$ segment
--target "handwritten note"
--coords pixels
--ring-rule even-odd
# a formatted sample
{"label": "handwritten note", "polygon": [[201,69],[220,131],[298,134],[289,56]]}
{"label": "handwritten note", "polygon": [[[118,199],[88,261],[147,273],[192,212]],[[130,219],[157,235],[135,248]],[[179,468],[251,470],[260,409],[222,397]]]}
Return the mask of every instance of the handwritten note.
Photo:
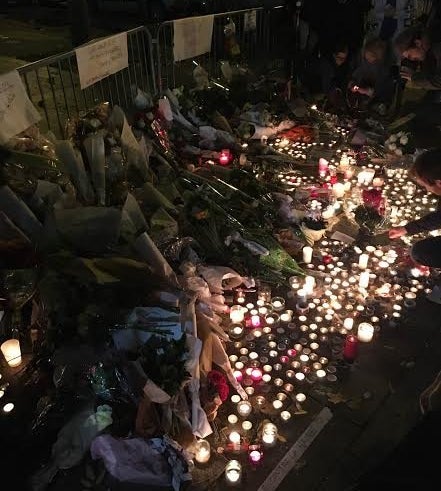
{"label": "handwritten note", "polygon": [[174,31],[174,62],[196,57],[210,51],[212,42],[213,27],[214,15],[207,15],[209,16],[195,17],[175,20],[173,23]]}
{"label": "handwritten note", "polygon": [[29,99],[19,73],[15,70],[4,74],[0,75],[0,144],[6,143],[9,139],[28,128],[40,120],[40,116],[37,110]]}
{"label": "handwritten note", "polygon": [[84,89],[109,76],[127,67],[128,67],[128,58],[127,33],[125,32],[94,42],[75,49],[81,89]]}

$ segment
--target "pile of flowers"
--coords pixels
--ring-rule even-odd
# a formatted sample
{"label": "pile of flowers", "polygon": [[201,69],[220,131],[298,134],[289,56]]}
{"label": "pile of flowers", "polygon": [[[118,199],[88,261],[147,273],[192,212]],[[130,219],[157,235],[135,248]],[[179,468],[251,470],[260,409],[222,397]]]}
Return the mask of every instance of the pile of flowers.
{"label": "pile of flowers", "polygon": [[401,131],[400,132],[391,134],[385,142],[385,146],[388,151],[395,154],[399,156],[407,154],[412,153],[411,135],[409,132]]}

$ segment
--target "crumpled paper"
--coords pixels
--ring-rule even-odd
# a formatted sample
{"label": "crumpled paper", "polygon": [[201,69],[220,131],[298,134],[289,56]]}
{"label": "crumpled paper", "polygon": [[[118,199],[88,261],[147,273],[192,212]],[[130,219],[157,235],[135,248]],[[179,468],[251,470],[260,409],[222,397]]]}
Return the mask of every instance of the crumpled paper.
{"label": "crumpled paper", "polygon": [[139,484],[156,487],[173,487],[174,491],[180,491],[183,482],[191,480],[191,476],[188,471],[188,467],[182,453],[182,449],[166,437],[147,440],[143,438],[133,438],[117,439],[109,435],[101,435],[93,440],[91,447],[92,459],[102,459],[108,472],[120,482]]}

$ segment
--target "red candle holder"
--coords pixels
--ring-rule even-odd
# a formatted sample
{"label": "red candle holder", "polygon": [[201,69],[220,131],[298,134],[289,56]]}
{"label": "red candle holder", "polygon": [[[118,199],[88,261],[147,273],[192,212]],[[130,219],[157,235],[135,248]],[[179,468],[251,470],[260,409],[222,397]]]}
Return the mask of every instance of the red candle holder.
{"label": "red candle holder", "polygon": [[232,155],[230,150],[228,149],[224,149],[220,151],[219,158],[219,163],[222,165],[228,165],[232,159]]}
{"label": "red candle holder", "polygon": [[351,334],[346,337],[346,338],[343,351],[343,356],[345,360],[349,362],[353,362],[357,356],[358,352],[358,340],[356,336]]}
{"label": "red candle holder", "polygon": [[251,377],[253,381],[257,382],[261,380],[263,375],[261,370],[257,368],[253,368],[251,372]]}
{"label": "red candle holder", "polygon": [[260,465],[262,461],[263,455],[260,445],[249,445],[248,450],[248,455],[249,461],[251,465],[256,466]]}

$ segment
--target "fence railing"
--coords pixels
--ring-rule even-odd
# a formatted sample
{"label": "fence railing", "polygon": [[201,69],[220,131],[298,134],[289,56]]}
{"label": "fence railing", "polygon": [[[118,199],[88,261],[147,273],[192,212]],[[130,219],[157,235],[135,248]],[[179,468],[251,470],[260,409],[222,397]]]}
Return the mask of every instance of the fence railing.
{"label": "fence railing", "polygon": [[18,69],[30,98],[33,103],[42,114],[41,129],[45,131],[50,130],[58,137],[64,137],[66,122],[71,118],[77,116],[102,102],[109,102],[113,105],[119,105],[124,108],[129,108],[132,102],[131,87],[138,87],[153,94],[157,93],[151,34],[144,26],[127,31],[128,55],[128,67],[104,79],[81,91],[75,51],[52,56],[23,66]]}
{"label": "fence railing", "polygon": [[155,34],[156,56],[156,66],[159,92],[168,87],[174,87],[188,83],[191,78],[195,62],[203,67],[211,76],[216,78],[221,75],[220,60],[232,60],[226,45],[225,27],[232,21],[235,27],[235,36],[240,52],[232,61],[244,61],[253,69],[264,68],[264,64],[273,58],[273,54],[283,55],[282,37],[279,29],[282,24],[286,25],[286,12],[283,6],[268,9],[258,8],[214,14],[213,33],[211,50],[207,53],[192,59],[175,62],[173,58],[173,21],[163,22],[158,28]]}
{"label": "fence railing", "polygon": [[42,120],[40,126],[42,131],[50,130],[58,137],[64,137],[66,122],[103,102],[119,105],[125,109],[129,109],[132,103],[131,88],[139,88],[156,96],[165,88],[173,88],[186,83],[192,84],[192,74],[195,62],[203,66],[211,77],[219,78],[221,74],[220,60],[231,60],[226,47],[224,28],[232,21],[235,26],[235,37],[241,52],[233,61],[243,62],[254,69],[265,68],[265,63],[277,56],[282,57],[286,49],[280,34],[280,24],[284,22],[285,11],[283,7],[275,7],[268,10],[260,8],[214,14],[213,36],[211,50],[207,53],[192,59],[174,62],[173,55],[173,21],[167,21],[157,26],[154,39],[148,29],[144,26],[127,31],[128,53],[128,67],[106,78],[83,90],[81,90],[75,50],[46,58],[23,66],[18,69],[30,98],[42,115]]}

